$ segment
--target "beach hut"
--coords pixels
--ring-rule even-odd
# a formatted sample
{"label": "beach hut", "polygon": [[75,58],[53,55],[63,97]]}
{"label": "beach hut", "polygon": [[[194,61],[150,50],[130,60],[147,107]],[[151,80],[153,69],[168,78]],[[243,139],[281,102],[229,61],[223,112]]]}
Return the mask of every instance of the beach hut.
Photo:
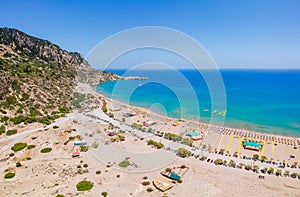
{"label": "beach hut", "polygon": [[144,122],[143,121],[143,125],[148,127],[153,125],[157,123],[156,122],[149,120]]}
{"label": "beach hut", "polygon": [[170,174],[170,178],[177,181],[180,180],[181,177],[175,172],[172,171]]}
{"label": "beach hut", "polygon": [[251,141],[244,141],[243,144],[244,149],[252,150],[256,151],[260,151],[260,150],[262,147],[263,146],[259,143],[258,143]]}
{"label": "beach hut", "polygon": [[87,142],[83,141],[74,141],[74,146],[76,146],[87,145]]}
{"label": "beach hut", "polygon": [[179,127],[180,121],[179,120],[175,120],[173,124],[173,126],[177,127],[178,125]]}
{"label": "beach hut", "polygon": [[164,178],[160,177],[158,178],[153,180],[153,185],[158,189],[163,192],[164,192],[170,189],[174,186],[174,185],[175,184],[170,181]]}
{"label": "beach hut", "polygon": [[191,137],[191,139],[195,140],[199,140],[203,138],[202,134],[199,132],[195,130],[191,130],[193,131],[190,131],[187,135]]}

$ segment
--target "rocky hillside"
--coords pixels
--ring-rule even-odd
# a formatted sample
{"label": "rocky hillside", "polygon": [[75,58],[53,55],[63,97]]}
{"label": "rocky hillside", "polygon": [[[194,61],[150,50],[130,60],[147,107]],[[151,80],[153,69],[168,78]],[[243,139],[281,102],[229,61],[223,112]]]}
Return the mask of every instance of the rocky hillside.
{"label": "rocky hillside", "polygon": [[78,82],[86,83],[93,85],[109,80],[116,80],[121,78],[115,74],[97,71],[91,68],[88,63],[79,53],[66,51],[46,40],[39,39],[28,35],[18,30],[7,28],[0,28],[0,125],[8,127],[21,123],[25,124],[35,122],[39,122],[49,124],[55,119],[62,116],[72,108],[73,91],[74,87]]}

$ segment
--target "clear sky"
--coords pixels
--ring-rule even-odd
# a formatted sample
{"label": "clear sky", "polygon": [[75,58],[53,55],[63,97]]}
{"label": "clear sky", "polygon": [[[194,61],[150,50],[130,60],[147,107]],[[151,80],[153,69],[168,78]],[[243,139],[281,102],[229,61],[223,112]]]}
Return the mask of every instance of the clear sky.
{"label": "clear sky", "polygon": [[141,26],[163,26],[176,29],[189,35],[201,43],[209,52],[215,60],[219,67],[224,68],[300,68],[300,1],[296,0],[235,0],[197,0],[193,1],[165,0],[148,0],[114,1],[110,0],[104,1],[97,1],[71,0],[67,1],[53,0],[46,1],[30,0],[1,1],[0,14],[0,26],[20,29],[26,33],[48,40],[70,51],[77,51],[85,56],[100,41],[113,34],[126,29]]}

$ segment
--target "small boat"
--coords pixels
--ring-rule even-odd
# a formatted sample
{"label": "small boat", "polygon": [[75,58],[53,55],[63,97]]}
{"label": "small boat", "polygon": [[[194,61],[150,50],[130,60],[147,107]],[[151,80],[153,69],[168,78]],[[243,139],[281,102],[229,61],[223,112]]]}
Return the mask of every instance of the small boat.
{"label": "small boat", "polygon": [[214,110],[210,113],[212,114],[216,114],[218,111],[219,110]]}
{"label": "small boat", "polygon": [[221,111],[217,114],[220,116],[226,116],[227,112],[227,109],[223,110],[225,111]]}
{"label": "small boat", "polygon": [[204,109],[203,112],[208,112],[208,109]]}

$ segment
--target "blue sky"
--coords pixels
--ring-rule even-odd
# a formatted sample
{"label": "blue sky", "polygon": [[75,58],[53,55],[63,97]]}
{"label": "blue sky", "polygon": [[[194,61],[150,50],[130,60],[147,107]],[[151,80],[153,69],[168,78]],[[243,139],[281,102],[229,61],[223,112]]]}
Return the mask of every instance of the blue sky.
{"label": "blue sky", "polygon": [[120,31],[130,28],[141,26],[162,26],[176,29],[193,37],[205,47],[214,59],[220,68],[300,68],[300,1],[278,0],[241,0],[233,1],[209,0],[181,1],[174,0],[130,1],[86,1],[82,0],[72,1],[61,1],[55,0],[49,1],[13,0],[11,1],[2,1],[0,9],[0,26],[16,28],[30,34],[50,41],[69,51],[77,51],[85,56],[94,46],[107,37]]}

